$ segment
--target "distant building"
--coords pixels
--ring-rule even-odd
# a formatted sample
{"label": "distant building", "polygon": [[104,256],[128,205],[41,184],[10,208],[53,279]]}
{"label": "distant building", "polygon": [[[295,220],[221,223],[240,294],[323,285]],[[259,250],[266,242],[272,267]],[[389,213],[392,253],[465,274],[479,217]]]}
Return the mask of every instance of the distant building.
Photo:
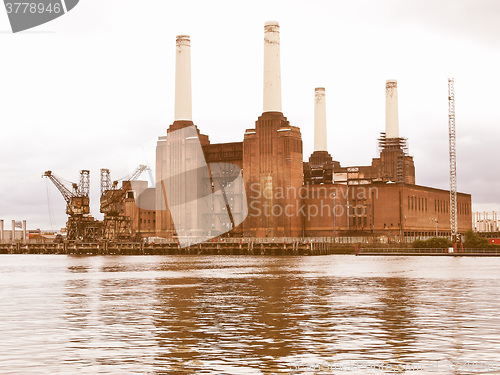
{"label": "distant building", "polygon": [[6,230],[4,226],[4,220],[0,220],[0,243],[12,242],[13,240],[18,241],[26,241],[27,239],[26,220],[20,221],[12,220],[11,225],[11,230]]}
{"label": "distant building", "polygon": [[485,233],[489,233],[500,232],[500,215],[496,212],[492,211],[488,212],[484,211],[485,212],[474,212],[473,215],[474,224],[473,226],[475,232]]}

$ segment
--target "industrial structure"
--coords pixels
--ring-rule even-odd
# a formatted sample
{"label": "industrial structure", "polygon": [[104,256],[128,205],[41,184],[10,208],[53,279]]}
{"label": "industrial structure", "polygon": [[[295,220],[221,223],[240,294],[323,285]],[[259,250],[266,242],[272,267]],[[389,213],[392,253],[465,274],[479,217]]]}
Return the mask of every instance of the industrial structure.
{"label": "industrial structure", "polygon": [[[0,243],[18,241],[26,241],[28,237],[27,234],[26,220],[18,221],[12,219],[11,230],[6,231],[4,225],[4,220],[0,220]],[[16,228],[21,229],[16,231]]]}
{"label": "industrial structure", "polygon": [[[106,240],[131,240],[134,236],[131,225],[132,220],[129,216],[125,215],[125,201],[129,193],[128,199],[133,199],[130,182],[136,180],[144,171],[149,168],[145,165],[141,165],[129,176],[112,182],[109,169],[101,169],[101,183],[100,212],[104,214],[104,218],[102,224],[102,232],[101,237]],[[118,188],[119,180],[122,180],[122,186]]]}
{"label": "industrial structure", "polygon": [[[154,195],[156,204],[144,210],[130,205],[125,207],[131,218],[148,215],[148,232],[157,236],[171,238],[176,236],[176,230],[162,184],[168,177],[168,171],[180,167],[167,164],[169,150],[165,146],[174,131],[195,126],[197,142],[203,146],[189,156],[192,161],[202,153],[207,163],[231,163],[242,170],[245,183],[248,215],[241,225],[233,227],[229,234],[234,236],[267,237],[334,236],[374,236],[399,241],[435,235],[452,237],[457,232],[462,233],[472,227],[471,198],[470,194],[456,193],[454,184],[451,191],[416,185],[413,157],[408,152],[407,139],[399,135],[397,80],[386,81],[386,130],[378,137],[379,156],[371,161],[371,165],[343,166],[331,156],[327,148],[326,135],[326,88],[316,88],[314,94],[314,151],[307,161],[303,161],[301,130],[283,115],[281,95],[280,44],[279,23],[272,21],[264,25],[264,55],[263,112],[253,127],[245,130],[242,142],[212,144],[192,121],[190,37],[185,35],[178,36],[176,46],[175,119],[165,135],[159,137],[157,147],[156,188],[140,189],[142,194]],[[235,200],[228,208],[235,215],[240,215],[245,208]],[[450,212],[456,209],[455,226],[450,226]],[[214,217],[208,218],[197,217],[196,220],[212,220],[215,229],[217,221]],[[193,222],[193,237],[202,234],[196,232],[197,222]],[[190,170],[186,163],[183,168]]]}
{"label": "industrial structure", "polygon": [[[452,80],[450,88],[450,137],[451,191],[416,185],[414,161],[408,150],[407,139],[400,136],[398,112],[398,93],[397,80],[386,80],[386,125],[378,140],[379,154],[369,165],[342,166],[327,149],[326,88],[320,87],[314,90],[314,152],[304,161],[301,129],[293,124],[283,115],[281,93],[280,31],[278,22],[270,21],[264,25],[264,54],[263,111],[253,126],[245,130],[242,141],[213,144],[192,120],[190,36],[177,35],[176,44],[175,109],[173,123],[158,139],[156,151],[156,187],[149,188],[146,181],[134,181],[143,170],[139,170],[119,187],[111,182],[109,170],[101,169],[101,211],[106,215],[99,230],[101,238],[111,240],[129,239],[133,236],[175,238],[180,235],[205,236],[215,233],[226,233],[230,236],[259,238],[266,237],[369,237],[385,242],[402,242],[424,237],[439,236],[455,236],[472,228],[471,195],[456,192],[456,159],[454,147],[454,109]],[[88,187],[85,183],[88,174],[83,174],[79,185],[74,184],[72,192],[66,188],[48,171],[44,176],[51,179],[61,192],[67,203],[68,223],[68,238],[93,238],[89,233],[95,222],[88,212]],[[223,204],[216,205],[214,200],[206,199],[208,192],[215,197],[218,189],[223,191]],[[231,190],[232,181],[242,173],[244,188]],[[220,172],[227,181],[221,184],[214,172],[214,165],[225,165]],[[195,203],[203,198],[209,211],[199,211]],[[200,182],[199,186],[187,186],[194,175]]]}
{"label": "industrial structure", "polygon": [[488,212],[484,211],[482,212],[473,212],[473,227],[475,232],[486,233],[500,233],[500,214],[494,211]]}
{"label": "industrial structure", "polygon": [[94,241],[100,238],[101,228],[101,223],[94,219],[90,214],[90,200],[89,196],[90,186],[90,170],[81,170],[79,183],[71,183],[71,189],[66,186],[61,178],[56,176],[50,170],[45,172],[43,176],[49,179],[58,189],[66,202],[66,213],[69,217],[66,225],[67,239],[72,240]]}
{"label": "industrial structure", "polygon": [[458,239],[458,232],[457,191],[456,153],[456,136],[455,113],[454,79],[450,78],[448,81],[448,90],[449,112],[449,143],[450,165],[450,217],[451,237],[453,242],[456,243]]}
{"label": "industrial structure", "polygon": [[[131,175],[112,182],[109,169],[101,169],[101,181],[100,212],[105,214],[103,221],[97,220],[90,215],[90,200],[89,196],[90,186],[90,170],[81,170],[79,183],[70,182],[56,176],[50,171],[46,171],[42,177],[48,178],[58,189],[66,202],[66,212],[68,219],[66,226],[66,238],[71,241],[93,242],[98,241],[126,241],[133,240],[136,236],[131,227],[131,217],[125,214],[125,199],[135,199],[131,192],[131,181],[135,181],[148,167],[141,164]],[[122,186],[118,187],[119,181],[122,181]],[[71,185],[71,189],[65,185]],[[3,230],[3,220],[1,224]]]}

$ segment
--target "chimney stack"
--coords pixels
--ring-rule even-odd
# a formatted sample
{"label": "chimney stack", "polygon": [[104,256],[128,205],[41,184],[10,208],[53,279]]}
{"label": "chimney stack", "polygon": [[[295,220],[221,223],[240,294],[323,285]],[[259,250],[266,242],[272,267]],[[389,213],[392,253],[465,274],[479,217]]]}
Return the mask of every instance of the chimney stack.
{"label": "chimney stack", "polygon": [[386,138],[399,138],[399,131],[398,108],[397,80],[387,80],[386,83]]}
{"label": "chimney stack", "polygon": [[175,104],[174,121],[192,121],[192,105],[191,82],[191,65],[190,42],[190,37],[187,35],[178,35],[176,38],[176,66],[175,89]]}
{"label": "chimney stack", "polygon": [[4,220],[0,220],[0,243],[3,243],[4,237]]}
{"label": "chimney stack", "polygon": [[315,88],[315,101],[314,124],[314,151],[327,151],[327,139],[326,116],[326,109],[325,88]]}
{"label": "chimney stack", "polygon": [[277,21],[266,21],[264,29],[264,82],[263,105],[263,112],[282,112],[281,91],[280,53],[280,47],[279,24]]}
{"label": "chimney stack", "polygon": [[27,239],[27,225],[26,220],[23,220],[22,223],[22,229],[23,237],[23,241],[26,241]]}
{"label": "chimney stack", "polygon": [[12,234],[11,234],[12,236],[11,238],[14,243],[15,239],[15,220],[12,220],[12,230],[11,228]]}

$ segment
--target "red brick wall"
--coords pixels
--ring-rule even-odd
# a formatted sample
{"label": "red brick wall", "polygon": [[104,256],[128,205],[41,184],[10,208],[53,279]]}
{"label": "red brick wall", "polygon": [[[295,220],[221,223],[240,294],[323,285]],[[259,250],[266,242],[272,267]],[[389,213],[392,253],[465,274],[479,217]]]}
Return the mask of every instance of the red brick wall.
{"label": "red brick wall", "polygon": [[[438,235],[448,235],[450,230],[449,213],[449,191],[415,185],[374,183],[366,185],[354,186],[338,185],[321,185],[309,186],[310,196],[306,201],[306,205],[312,207],[332,206],[332,193],[336,192],[337,206],[337,213],[335,226],[340,235],[354,232],[369,233],[373,230],[377,234],[398,235],[402,232],[418,232],[422,235],[434,235],[436,227],[435,219],[438,219]],[[305,231],[308,236],[331,236],[333,232],[333,218],[327,210],[328,214],[323,216],[314,215],[316,208],[306,207]],[[472,228],[471,198],[469,194],[458,193],[458,231],[462,233]],[[328,193],[326,198],[323,192],[318,195],[319,188]],[[349,222],[347,217],[349,211]]]}
{"label": "red brick wall", "polygon": [[246,130],[243,145],[243,174],[249,207],[249,214],[243,225],[243,230],[245,234],[258,237],[275,236],[300,236],[302,232],[302,216],[295,214],[296,208],[292,212],[291,207],[297,207],[301,203],[300,198],[284,192],[299,191],[303,183],[303,168],[302,145],[300,130],[296,127],[291,126],[281,112],[266,112],[256,122],[255,129]]}

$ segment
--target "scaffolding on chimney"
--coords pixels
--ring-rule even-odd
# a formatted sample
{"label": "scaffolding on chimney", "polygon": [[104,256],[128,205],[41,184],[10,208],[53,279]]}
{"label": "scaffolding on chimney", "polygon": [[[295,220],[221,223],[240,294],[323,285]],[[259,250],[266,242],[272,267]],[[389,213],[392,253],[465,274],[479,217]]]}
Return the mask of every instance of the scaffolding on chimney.
{"label": "scaffolding on chimney", "polygon": [[380,154],[384,150],[402,150],[402,156],[408,156],[408,139],[403,137],[393,138],[387,138],[385,132],[381,132],[378,141],[378,150]]}
{"label": "scaffolding on chimney", "polygon": [[405,183],[405,157],[409,156],[407,138],[400,137],[396,138],[387,138],[385,133],[383,131],[378,139],[378,148],[379,154],[388,153],[395,154],[395,172],[392,166],[387,166],[383,168],[382,177],[384,180],[397,182],[398,183]]}
{"label": "scaffolding on chimney", "polygon": [[397,175],[396,182],[399,183],[404,183],[404,157],[401,155],[399,155],[397,161]]}

